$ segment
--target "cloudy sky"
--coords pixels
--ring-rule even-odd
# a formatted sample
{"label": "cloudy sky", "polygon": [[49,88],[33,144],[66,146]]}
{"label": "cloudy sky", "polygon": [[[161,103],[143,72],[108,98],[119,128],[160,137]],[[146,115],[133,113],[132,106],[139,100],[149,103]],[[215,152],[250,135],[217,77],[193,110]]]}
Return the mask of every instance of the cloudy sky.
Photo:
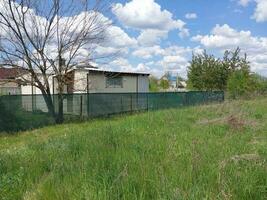
{"label": "cloudy sky", "polygon": [[[248,54],[248,58],[251,63],[251,70],[267,77],[267,0],[109,0],[111,3],[111,13],[103,13],[101,20],[113,22],[112,26],[107,28],[107,40],[101,44],[93,47],[95,51],[94,55],[101,58],[116,54],[110,62],[102,62],[96,59],[95,63],[101,68],[123,71],[129,71],[148,72],[158,77],[168,70],[183,77],[187,76],[187,69],[193,53],[200,53],[205,49],[210,53],[220,58],[225,50],[233,50],[238,47]],[[86,47],[78,53],[83,57],[90,57],[91,49]],[[6,37],[10,36],[9,29],[2,29],[0,24],[0,34]],[[47,49],[51,55],[55,39],[51,41],[51,45]],[[47,24],[46,18],[38,16],[41,24]],[[5,11],[3,4],[4,0],[0,0],[0,12]],[[62,24],[67,23],[70,16],[64,16]],[[76,27],[74,25],[73,32],[79,31],[79,22]],[[34,25],[29,20],[29,33]],[[78,13],[78,17],[73,19],[79,19],[86,13]],[[81,60],[79,56],[77,60]]]}
{"label": "cloudy sky", "polygon": [[186,77],[188,62],[191,58],[192,52],[200,52],[204,49],[217,56],[221,56],[223,51],[227,49],[235,49],[238,45],[243,51],[248,53],[248,57],[251,63],[252,70],[261,74],[267,76],[267,0],[129,0],[114,0],[112,8],[113,20],[116,23],[110,28],[109,32],[113,39],[110,41],[110,45],[98,49],[99,54],[103,54],[118,50],[121,52],[109,65],[109,67],[121,70],[142,71],[147,71],[155,75],[159,76],[166,71],[171,71],[184,77]]}

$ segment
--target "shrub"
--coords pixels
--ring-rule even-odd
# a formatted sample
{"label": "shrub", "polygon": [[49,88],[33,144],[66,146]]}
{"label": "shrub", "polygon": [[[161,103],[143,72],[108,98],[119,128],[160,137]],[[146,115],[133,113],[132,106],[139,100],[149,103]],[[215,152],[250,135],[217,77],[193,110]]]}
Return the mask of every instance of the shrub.
{"label": "shrub", "polygon": [[149,76],[149,91],[152,92],[158,92],[160,90],[158,84],[158,79],[155,77],[151,76],[150,78]]}
{"label": "shrub", "polygon": [[6,105],[5,105],[0,96],[0,132],[5,131],[13,131],[17,130],[18,126],[19,126],[20,120],[17,119],[16,113],[16,109],[9,110]]}
{"label": "shrub", "polygon": [[166,88],[167,90],[170,86],[170,84],[168,80],[163,79],[161,80],[160,81],[160,87],[165,90]]}
{"label": "shrub", "polygon": [[5,97],[0,97],[0,132],[6,132],[10,133],[31,129],[42,127],[46,125],[52,124],[54,123],[53,119],[50,115],[39,110],[38,112],[38,110],[34,112],[28,112],[22,109],[21,104],[21,103],[18,99],[17,101],[12,98],[12,96],[3,96]]}
{"label": "shrub", "polygon": [[243,71],[240,70],[240,71],[233,72],[229,78],[227,84],[227,89],[229,97],[235,99],[239,97],[247,95],[251,88],[251,81],[249,75]]}
{"label": "shrub", "polygon": [[251,75],[251,76],[253,80],[253,82],[255,86],[255,90],[257,93],[258,94],[262,95],[267,93],[267,78],[261,76],[257,74],[255,74]]}

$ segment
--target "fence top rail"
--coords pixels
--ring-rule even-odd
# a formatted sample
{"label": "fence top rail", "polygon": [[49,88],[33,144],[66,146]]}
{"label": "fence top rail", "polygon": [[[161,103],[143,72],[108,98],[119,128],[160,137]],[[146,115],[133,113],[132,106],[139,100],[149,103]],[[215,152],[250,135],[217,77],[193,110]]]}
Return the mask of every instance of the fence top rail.
{"label": "fence top rail", "polygon": [[[71,93],[73,94],[65,93],[61,95],[71,95],[75,96],[84,95],[125,95],[129,94],[140,95],[155,94],[187,94],[192,93],[215,94],[224,94],[224,91],[179,91],[175,92],[141,92],[143,93],[134,92],[116,93]],[[18,97],[25,96],[43,96],[43,94],[17,94],[13,95],[0,95],[0,99],[2,97],[11,97],[20,96]],[[58,94],[51,94],[51,96],[58,96]]]}

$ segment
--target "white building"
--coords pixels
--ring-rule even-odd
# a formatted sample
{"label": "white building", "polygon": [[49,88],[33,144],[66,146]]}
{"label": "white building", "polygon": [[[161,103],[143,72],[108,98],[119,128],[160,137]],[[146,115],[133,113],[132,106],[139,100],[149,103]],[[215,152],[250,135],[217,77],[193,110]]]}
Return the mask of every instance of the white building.
{"label": "white building", "polygon": [[[144,93],[149,92],[149,81],[148,76],[150,74],[146,73],[126,72],[116,71],[101,70],[96,68],[88,67],[79,67],[81,68],[76,68],[69,71],[67,76],[69,77],[64,89],[64,93],[72,94],[85,93]],[[21,85],[21,94],[41,94],[41,91],[37,87],[30,85]],[[55,76],[50,76],[48,81],[51,89],[51,94],[57,94],[58,92],[57,81]]]}

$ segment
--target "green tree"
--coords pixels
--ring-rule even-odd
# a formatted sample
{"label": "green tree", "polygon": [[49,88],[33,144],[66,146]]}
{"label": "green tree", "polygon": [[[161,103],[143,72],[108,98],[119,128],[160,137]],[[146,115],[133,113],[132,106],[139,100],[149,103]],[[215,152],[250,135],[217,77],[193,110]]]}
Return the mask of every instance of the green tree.
{"label": "green tree", "polygon": [[255,89],[258,94],[263,95],[261,94],[266,94],[267,92],[267,78],[259,75],[257,74],[252,74],[251,76],[253,83]]}
{"label": "green tree", "polygon": [[235,99],[238,97],[243,96],[247,96],[253,91],[253,87],[254,87],[252,79],[249,73],[245,70],[241,70],[243,69],[235,71],[230,75],[227,85],[227,89],[229,97]]}
{"label": "green tree", "polygon": [[242,57],[240,54],[240,48],[238,48],[234,51],[225,51],[224,56],[222,59],[215,58],[215,56],[207,54],[206,50],[201,54],[193,55],[192,60],[188,69],[188,83],[189,89],[206,90],[226,90],[227,86],[227,82],[230,76],[236,71],[242,70],[244,72],[249,73],[250,69],[246,54]]}
{"label": "green tree", "polygon": [[170,86],[170,85],[169,81],[165,79],[161,79],[160,82],[160,87],[165,90],[169,88]]}
{"label": "green tree", "polygon": [[158,80],[156,77],[152,76],[151,76],[149,78],[149,91],[152,92],[157,92],[161,89],[159,89]]}

